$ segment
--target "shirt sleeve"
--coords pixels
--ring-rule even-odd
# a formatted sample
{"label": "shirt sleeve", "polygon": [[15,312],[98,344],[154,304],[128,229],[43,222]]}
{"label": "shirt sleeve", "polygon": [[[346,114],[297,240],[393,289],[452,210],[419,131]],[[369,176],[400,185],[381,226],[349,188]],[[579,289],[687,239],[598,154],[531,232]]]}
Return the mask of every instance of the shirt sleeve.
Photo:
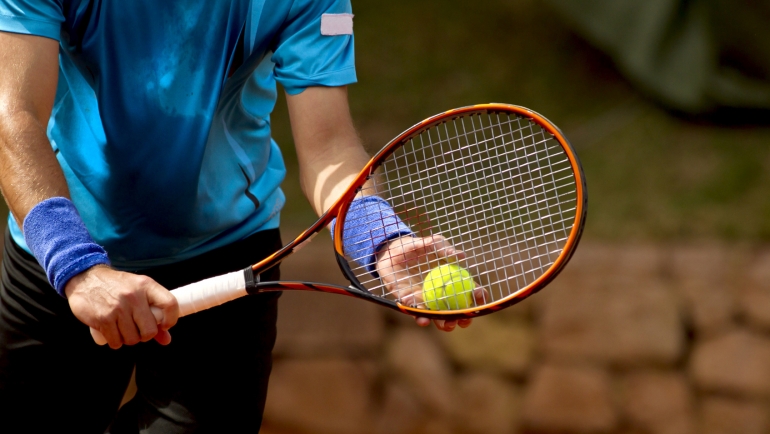
{"label": "shirt sleeve", "polygon": [[61,26],[64,20],[62,0],[0,0],[0,31],[46,37],[59,41]]}
{"label": "shirt sleeve", "polygon": [[301,93],[306,87],[317,86],[342,86],[356,82],[353,34],[324,35],[321,31],[322,15],[327,14],[352,14],[350,0],[295,0],[291,8],[286,23],[277,36],[276,43],[272,60],[275,64],[275,78],[290,95]]}

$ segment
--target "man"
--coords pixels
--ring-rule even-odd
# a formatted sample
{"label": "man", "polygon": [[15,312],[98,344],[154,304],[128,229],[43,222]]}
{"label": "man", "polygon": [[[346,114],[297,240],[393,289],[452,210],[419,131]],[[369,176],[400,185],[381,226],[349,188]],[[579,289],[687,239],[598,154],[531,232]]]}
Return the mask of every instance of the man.
{"label": "man", "polygon": [[[350,119],[345,85],[355,82],[351,9],[348,0],[234,1],[0,0],[0,186],[11,210],[0,291],[0,424],[27,432],[102,432],[111,424],[110,432],[258,432],[275,338],[276,295],[246,297],[177,322],[178,307],[167,289],[244,267],[279,248],[278,219],[284,198],[279,186],[285,172],[279,149],[270,137],[269,115],[276,100],[276,81],[285,88],[304,191],[316,211],[321,213],[333,203],[367,160]],[[114,416],[136,362],[138,394]],[[111,348],[97,346],[90,340],[87,325],[104,334]],[[161,307],[164,319],[157,325],[149,306]],[[379,241],[404,248],[397,234]],[[439,329],[452,330],[456,322],[438,323]],[[277,269],[262,278],[278,279]],[[174,345],[168,345],[173,325]]]}

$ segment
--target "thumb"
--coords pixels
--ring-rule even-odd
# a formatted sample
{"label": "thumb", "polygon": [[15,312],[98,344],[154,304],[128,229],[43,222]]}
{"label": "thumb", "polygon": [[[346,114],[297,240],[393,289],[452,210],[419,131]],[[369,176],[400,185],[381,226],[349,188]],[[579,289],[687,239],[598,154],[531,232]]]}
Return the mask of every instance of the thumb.
{"label": "thumb", "polygon": [[160,285],[156,284],[149,287],[146,292],[148,301],[151,307],[152,312],[158,322],[158,328],[161,330],[167,330],[176,324],[179,316],[179,309],[177,300],[172,293]]}

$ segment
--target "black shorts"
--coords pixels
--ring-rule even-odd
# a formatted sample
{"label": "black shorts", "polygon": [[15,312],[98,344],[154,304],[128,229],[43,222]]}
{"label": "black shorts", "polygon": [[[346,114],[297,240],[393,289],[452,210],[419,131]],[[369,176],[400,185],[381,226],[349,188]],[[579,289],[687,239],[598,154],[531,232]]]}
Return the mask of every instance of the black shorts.
{"label": "black shorts", "polygon": [[[66,300],[54,291],[36,260],[13,242],[6,229],[0,289],[0,432],[52,432],[109,433],[259,432],[272,362],[271,353],[275,341],[278,297],[276,293],[250,296],[181,319],[171,330],[172,343],[164,347],[153,341],[115,350],[94,344],[87,327],[74,317]],[[278,230],[268,230],[231,245],[179,263],[140,271],[170,289],[208,277],[244,268],[282,247]],[[138,395],[118,412],[118,407],[135,365]],[[277,267],[263,274],[263,279],[278,280],[279,272]]]}

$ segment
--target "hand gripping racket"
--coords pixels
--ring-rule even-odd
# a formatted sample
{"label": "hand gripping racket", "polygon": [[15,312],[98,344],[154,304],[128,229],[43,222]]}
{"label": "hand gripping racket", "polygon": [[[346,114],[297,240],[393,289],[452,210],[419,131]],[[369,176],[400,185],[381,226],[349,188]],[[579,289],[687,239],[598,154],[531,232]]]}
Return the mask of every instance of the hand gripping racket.
{"label": "hand gripping racket", "polygon": [[[354,296],[415,316],[450,320],[484,315],[514,304],[543,288],[564,268],[577,246],[585,223],[587,200],[585,179],[576,154],[559,129],[544,117],[523,107],[501,104],[483,104],[450,110],[422,121],[397,136],[372,158],[338,201],[310,227],[276,253],[246,269],[207,279],[170,291],[177,297],[181,316],[189,315],[249,294],[280,290],[311,290]],[[417,249],[391,260],[401,266],[376,270],[371,264],[363,263],[354,243],[346,242],[346,233],[361,233],[360,229],[352,226],[366,220],[366,229],[387,226],[379,213],[347,219],[352,201],[372,195],[387,202],[396,214],[415,233],[407,241],[429,240],[430,248]],[[333,232],[334,252],[342,272],[350,282],[349,286],[293,281],[261,282],[259,274],[278,264],[329,224],[337,217]],[[463,290],[436,290],[427,301],[417,290],[414,296],[405,296],[404,288],[420,289],[429,271],[448,263],[464,268],[459,286],[471,276],[475,284],[472,297],[461,300]],[[99,344],[107,342],[99,331],[92,329],[92,335]],[[160,319],[161,311],[154,307],[154,314]]]}

